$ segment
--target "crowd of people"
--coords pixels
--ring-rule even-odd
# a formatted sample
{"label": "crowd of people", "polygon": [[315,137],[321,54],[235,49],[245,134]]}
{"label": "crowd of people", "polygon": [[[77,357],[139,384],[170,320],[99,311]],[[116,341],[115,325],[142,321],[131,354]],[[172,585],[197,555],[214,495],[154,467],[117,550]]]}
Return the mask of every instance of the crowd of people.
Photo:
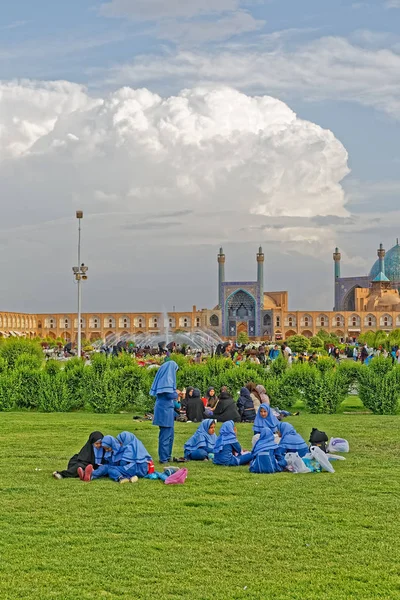
{"label": "crowd of people", "polygon": [[[284,470],[287,466],[285,455],[289,452],[304,456],[308,451],[308,445],[291,424],[281,421],[286,412],[271,408],[264,386],[251,383],[242,388],[239,400],[235,403],[227,388],[223,387],[217,398],[214,388],[209,388],[203,400],[197,388],[187,388],[183,402],[179,402],[180,391],[176,387],[177,364],[171,360],[164,363],[157,372],[150,393],[156,398],[153,424],[159,427],[158,452],[159,462],[168,472],[156,473],[153,459],[143,444],[133,433],[125,431],[116,436],[104,435],[98,431],[91,433],[87,442],[79,452],[71,458],[65,471],[54,471],[53,476],[57,479],[77,477],[86,482],[105,477],[121,483],[135,482],[140,478],[157,477],[165,480],[170,468],[166,466],[172,461],[182,462],[192,460],[200,461],[211,460],[215,465],[229,466],[250,465],[250,472],[272,473]],[[194,422],[199,422],[197,430],[184,445],[184,457],[173,458],[174,422],[181,409],[177,404],[185,405],[185,409]],[[252,450],[243,450],[237,436],[236,421],[253,422]],[[217,421],[222,423],[218,436],[215,432]]]}

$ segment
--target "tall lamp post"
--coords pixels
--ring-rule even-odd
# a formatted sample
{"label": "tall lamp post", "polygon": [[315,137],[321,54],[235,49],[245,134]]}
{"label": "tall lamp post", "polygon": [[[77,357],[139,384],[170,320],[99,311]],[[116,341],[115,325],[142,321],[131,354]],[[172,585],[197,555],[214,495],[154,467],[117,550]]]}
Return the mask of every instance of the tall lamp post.
{"label": "tall lamp post", "polygon": [[76,217],[78,220],[78,265],[80,266],[75,266],[72,268],[78,288],[78,313],[77,317],[78,321],[78,357],[81,357],[81,290],[81,284],[82,280],[87,280],[87,275],[88,267],[80,262],[81,244],[81,221],[83,217],[83,211],[76,211]]}

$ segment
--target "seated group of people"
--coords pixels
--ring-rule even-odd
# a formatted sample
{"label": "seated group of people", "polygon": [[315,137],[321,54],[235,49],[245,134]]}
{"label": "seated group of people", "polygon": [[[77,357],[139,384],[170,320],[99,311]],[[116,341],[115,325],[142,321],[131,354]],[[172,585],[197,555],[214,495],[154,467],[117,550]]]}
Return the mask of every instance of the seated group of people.
{"label": "seated group of people", "polygon": [[291,424],[279,421],[273,413],[268,403],[261,403],[255,416],[253,429],[254,433],[251,451],[243,451],[237,437],[237,430],[233,420],[225,421],[220,429],[219,436],[215,435],[215,419],[207,419],[202,422],[195,433],[184,445],[184,460],[212,460],[214,464],[225,466],[236,466],[250,464],[250,471],[256,473],[271,473],[283,471],[287,465],[285,458],[286,452],[297,452],[300,457],[305,456],[309,450],[308,446],[304,439],[299,435]]}
{"label": "seated group of people", "polygon": [[[235,422],[254,422],[259,408],[262,403],[270,404],[270,400],[263,386],[248,382],[246,386],[241,388],[239,398],[236,403],[227,387],[223,386],[218,396],[216,394],[215,387],[209,387],[204,397],[201,396],[201,392],[198,388],[188,387],[185,391],[177,390],[178,394],[178,398],[175,403],[175,418],[181,420],[195,422],[199,422],[207,418],[212,418],[219,422],[226,422],[231,420]],[[278,407],[271,410],[278,420],[292,413],[280,410]]]}
{"label": "seated group of people", "polygon": [[119,434],[116,438],[110,435],[103,436],[102,432],[96,431],[91,433],[87,442],[82,448],[79,453],[74,455],[69,461],[67,469],[62,471],[54,471],[53,476],[58,479],[79,477],[82,481],[90,481],[104,477],[108,477],[113,480],[122,483],[135,482],[140,477],[145,477],[150,473],[154,472],[154,464],[152,458],[140,440],[132,432],[125,431]]}

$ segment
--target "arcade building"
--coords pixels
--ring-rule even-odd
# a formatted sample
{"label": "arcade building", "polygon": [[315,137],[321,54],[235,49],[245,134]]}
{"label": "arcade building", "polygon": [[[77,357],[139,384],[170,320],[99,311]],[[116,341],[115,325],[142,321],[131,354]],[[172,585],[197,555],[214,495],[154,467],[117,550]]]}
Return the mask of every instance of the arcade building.
{"label": "arcade building", "polygon": [[[334,307],[332,311],[301,311],[289,310],[288,291],[264,291],[264,254],[261,246],[256,254],[257,275],[255,281],[225,281],[225,256],[221,247],[218,254],[218,304],[212,309],[199,309],[195,306],[184,312],[169,312],[166,316],[160,313],[138,312],[112,313],[85,313],[81,315],[82,336],[89,341],[139,334],[163,333],[167,317],[169,331],[181,331],[212,330],[224,339],[236,339],[241,332],[245,332],[251,340],[278,341],[296,334],[312,337],[322,329],[334,333],[343,341],[356,340],[361,332],[383,330],[388,332],[400,327],[400,246],[398,242],[386,253],[381,243],[378,249],[378,257],[367,276],[341,277],[341,255],[337,247],[334,253]],[[0,311],[0,337],[41,337],[60,338],[75,342],[77,338],[78,321],[76,313],[31,314]]]}

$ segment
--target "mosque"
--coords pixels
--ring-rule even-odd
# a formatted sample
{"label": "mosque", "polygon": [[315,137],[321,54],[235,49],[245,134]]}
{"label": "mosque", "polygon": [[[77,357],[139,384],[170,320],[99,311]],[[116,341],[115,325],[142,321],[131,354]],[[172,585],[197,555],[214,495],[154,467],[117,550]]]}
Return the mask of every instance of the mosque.
{"label": "mosque", "polygon": [[[386,253],[381,243],[378,249],[378,258],[367,276],[341,277],[341,255],[337,247],[333,253],[334,267],[334,307],[332,311],[289,311],[288,291],[264,291],[264,254],[261,246],[256,254],[256,277],[254,281],[225,281],[225,254],[221,247],[217,256],[218,268],[218,304],[212,309],[197,309],[195,305],[188,312],[170,312],[166,315],[146,312],[106,313],[86,313],[81,315],[82,336],[89,341],[139,334],[161,334],[165,329],[165,319],[167,318],[169,331],[181,331],[212,330],[224,339],[236,339],[242,331],[252,340],[279,341],[296,334],[312,337],[322,329],[334,333],[343,341],[356,340],[361,332],[383,330],[387,332],[400,327],[400,246],[398,242]],[[28,314],[0,311],[0,338],[10,336],[63,338],[68,341],[76,341],[78,324],[76,313]]]}

